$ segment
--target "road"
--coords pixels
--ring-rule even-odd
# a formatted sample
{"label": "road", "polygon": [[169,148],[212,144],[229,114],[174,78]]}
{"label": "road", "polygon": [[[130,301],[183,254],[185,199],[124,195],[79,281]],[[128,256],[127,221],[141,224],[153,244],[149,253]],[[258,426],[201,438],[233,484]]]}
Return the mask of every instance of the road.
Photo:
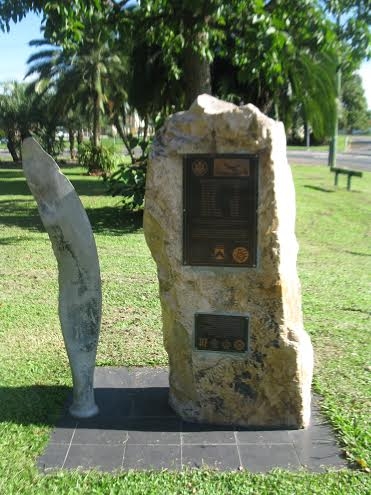
{"label": "road", "polygon": [[[371,136],[352,136],[349,152],[337,154],[337,166],[340,168],[346,168],[354,170],[365,171],[371,172]],[[305,150],[301,151],[288,150],[287,153],[289,164],[323,165],[327,165],[328,156],[328,152],[309,151]],[[0,155],[5,159],[11,159],[8,151],[0,148]]]}
{"label": "road", "polygon": [[[362,171],[371,171],[371,137],[367,136],[352,136],[349,152],[337,154],[337,167],[341,168],[345,168]],[[321,165],[327,165],[328,156],[327,152],[310,151],[303,150],[305,151],[288,150],[287,154],[289,163],[294,164]]]}
{"label": "road", "polygon": [[[352,170],[367,171],[371,171],[371,156],[364,155],[349,152],[337,155],[336,166],[340,168],[347,168]],[[328,152],[295,151],[288,150],[287,154],[289,163],[294,164],[321,165],[327,165],[328,157]]]}

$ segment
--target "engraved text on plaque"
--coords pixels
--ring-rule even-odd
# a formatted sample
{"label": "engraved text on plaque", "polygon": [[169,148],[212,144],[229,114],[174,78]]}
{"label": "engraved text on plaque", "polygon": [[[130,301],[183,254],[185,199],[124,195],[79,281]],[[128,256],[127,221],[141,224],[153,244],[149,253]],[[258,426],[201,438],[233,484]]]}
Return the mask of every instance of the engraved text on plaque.
{"label": "engraved text on plaque", "polygon": [[215,314],[199,313],[195,313],[195,348],[198,350],[209,351],[226,352],[243,353],[248,351],[248,316]]}
{"label": "engraved text on plaque", "polygon": [[256,267],[257,229],[258,162],[258,155],[226,155],[188,155],[184,157],[184,211],[183,234],[183,260],[185,265],[212,266]]}

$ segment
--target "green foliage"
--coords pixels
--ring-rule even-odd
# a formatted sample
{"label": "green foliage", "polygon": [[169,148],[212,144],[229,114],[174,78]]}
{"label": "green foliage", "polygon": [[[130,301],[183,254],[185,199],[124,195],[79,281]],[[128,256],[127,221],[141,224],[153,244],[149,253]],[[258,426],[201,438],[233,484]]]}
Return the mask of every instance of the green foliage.
{"label": "green foliage", "polygon": [[21,21],[29,11],[41,12],[45,4],[45,0],[19,0],[15,1],[5,0],[0,0],[0,31],[9,31],[10,27],[10,21],[17,22]]}
{"label": "green foliage", "polygon": [[321,3],[326,11],[330,16],[332,27],[336,40],[336,49],[340,59],[342,70],[347,70],[354,71],[363,59],[371,57],[371,9],[369,0],[325,0]]}
{"label": "green foliage", "polygon": [[136,211],[144,208],[144,201],[146,174],[147,169],[148,153],[151,142],[149,139],[141,139],[130,135],[127,136],[127,142],[129,149],[129,153],[131,157],[131,164],[125,163],[120,164],[117,170],[113,174],[106,178],[108,186],[108,192],[113,196],[122,196],[121,200],[125,208]]}
{"label": "green foliage", "polygon": [[362,81],[360,77],[357,73],[345,73],[343,77],[342,90],[342,108],[340,125],[350,133],[356,129],[362,130],[367,129],[368,125],[367,102],[362,84]]}
{"label": "green foliage", "polygon": [[96,146],[91,142],[83,142],[78,148],[78,164],[87,170],[89,174],[97,174],[108,175],[112,171],[115,166],[115,156],[112,150],[102,145]]}
{"label": "green foliage", "polygon": [[23,135],[28,135],[30,131],[48,153],[55,157],[62,152],[64,148],[64,144],[62,139],[58,139],[56,135],[56,128],[61,124],[61,120],[57,113],[52,110],[54,99],[54,95],[49,92],[45,92],[40,95],[36,93],[32,85],[14,82],[10,83],[4,85],[0,97],[0,127],[7,138],[8,148],[14,161],[18,161],[21,157],[21,140]]}
{"label": "green foliage", "polygon": [[32,55],[28,60],[29,68],[27,75],[37,74],[38,78],[34,84],[36,88],[54,91],[54,111],[65,117],[71,110],[76,110],[91,123],[94,146],[99,147],[102,116],[110,105],[110,99],[126,98],[124,86],[127,71],[126,52],[120,42],[120,37],[113,31],[108,19],[109,9],[99,2],[74,2],[70,9],[61,3],[46,2],[45,7],[48,17],[44,32],[44,39],[31,41],[32,46],[43,47],[40,51]]}
{"label": "green foliage", "polygon": [[56,126],[49,126],[47,127],[41,127],[36,136],[35,136],[45,151],[52,156],[56,157],[61,154],[64,150],[64,144],[63,137],[56,138]]}
{"label": "green foliage", "polygon": [[11,18],[18,20],[30,9],[39,10],[42,6],[45,17],[44,26],[45,39],[57,47],[56,51],[45,50],[30,60],[33,64],[30,70],[38,73],[41,79],[48,79],[57,93],[56,104],[60,110],[80,107],[80,112],[88,116],[92,125],[95,146],[99,145],[100,122],[103,111],[113,119],[129,103],[131,109],[153,122],[158,114],[163,116],[188,106],[198,94],[206,91],[238,104],[251,102],[272,117],[282,120],[290,127],[295,113],[299,113],[305,124],[309,122],[317,138],[322,140],[335,118],[335,86],[336,55],[341,54],[342,70],[354,69],[364,57],[370,55],[371,37],[369,0],[328,0],[324,1],[298,0],[267,1],[257,0],[143,0],[134,4],[128,1],[107,2],[103,0],[64,2],[49,1],[42,3],[23,0],[18,2],[4,2],[0,9],[0,26],[4,29]]}
{"label": "green foliage", "polygon": [[26,90],[27,85],[23,83],[13,82],[3,84],[0,96],[0,128],[6,133],[8,148],[14,161],[18,161],[21,157],[21,136],[29,131],[31,127],[33,119],[33,100],[27,95]]}

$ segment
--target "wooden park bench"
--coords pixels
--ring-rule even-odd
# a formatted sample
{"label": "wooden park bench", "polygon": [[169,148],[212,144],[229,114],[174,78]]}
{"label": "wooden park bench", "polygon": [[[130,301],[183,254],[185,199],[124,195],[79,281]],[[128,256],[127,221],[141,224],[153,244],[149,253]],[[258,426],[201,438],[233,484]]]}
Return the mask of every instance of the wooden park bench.
{"label": "wooden park bench", "polygon": [[362,172],[343,168],[330,168],[331,172],[335,173],[335,177],[334,184],[336,187],[338,184],[338,178],[339,174],[343,174],[347,175],[347,190],[349,191],[351,187],[351,178],[354,176],[358,177],[362,177]]}

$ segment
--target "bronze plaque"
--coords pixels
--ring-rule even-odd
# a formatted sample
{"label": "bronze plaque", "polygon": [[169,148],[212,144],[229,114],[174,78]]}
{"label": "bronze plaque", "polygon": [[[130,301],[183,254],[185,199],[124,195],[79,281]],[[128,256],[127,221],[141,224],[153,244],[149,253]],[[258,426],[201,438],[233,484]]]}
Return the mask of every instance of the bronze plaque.
{"label": "bronze plaque", "polygon": [[195,346],[196,350],[223,352],[243,353],[248,351],[248,316],[196,313],[195,316]]}
{"label": "bronze plaque", "polygon": [[185,155],[183,165],[184,169],[183,194],[184,213],[183,228],[183,261],[184,265],[211,266],[256,267],[257,231],[258,175],[258,155],[220,154],[218,155]]}

